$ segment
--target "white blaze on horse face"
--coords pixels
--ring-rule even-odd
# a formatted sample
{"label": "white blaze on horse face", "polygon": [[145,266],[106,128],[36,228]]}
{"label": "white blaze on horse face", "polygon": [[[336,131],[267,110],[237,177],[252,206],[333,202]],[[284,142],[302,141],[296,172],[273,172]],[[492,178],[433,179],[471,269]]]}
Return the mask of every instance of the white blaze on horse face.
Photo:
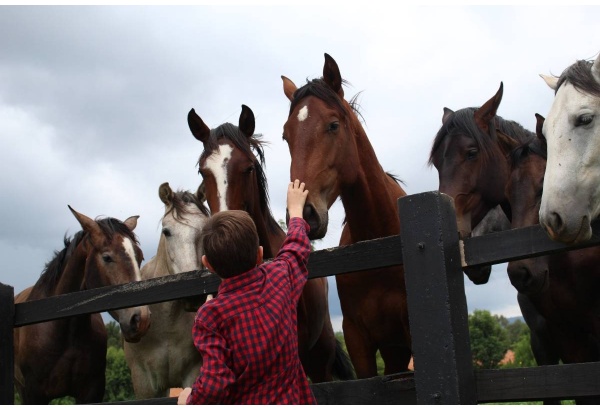
{"label": "white blaze on horse face", "polygon": [[[543,126],[543,132],[547,141],[548,159],[545,173],[540,213],[540,222],[556,234],[554,238],[565,242],[582,241],[591,233],[589,223],[600,214],[600,124],[600,99],[578,91],[570,83],[564,83],[556,94],[553,104]],[[581,123],[586,117],[592,121],[587,124]]]}
{"label": "white blaze on horse face", "polygon": [[134,249],[133,244],[130,238],[123,238],[123,246],[127,255],[131,258],[131,262],[134,270],[135,277],[135,281],[141,281],[141,275],[138,263],[136,258]]}
{"label": "white blaze on horse face", "polygon": [[211,172],[216,180],[217,190],[220,206],[220,211],[227,210],[226,198],[227,184],[227,165],[231,156],[233,149],[230,145],[224,144],[219,146],[217,150],[207,158],[205,165]]}
{"label": "white blaze on horse face", "polygon": [[308,116],[308,106],[306,105],[300,109],[297,117],[299,122],[301,122],[305,120]]}

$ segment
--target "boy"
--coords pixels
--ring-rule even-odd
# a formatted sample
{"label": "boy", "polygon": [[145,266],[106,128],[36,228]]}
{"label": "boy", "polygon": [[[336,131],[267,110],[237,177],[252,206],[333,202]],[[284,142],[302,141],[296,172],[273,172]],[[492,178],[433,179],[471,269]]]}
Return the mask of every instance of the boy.
{"label": "boy", "polygon": [[307,234],[310,226],[301,218],[308,191],[304,190],[305,184],[296,180],[288,185],[287,206],[290,217],[287,236],[278,254],[271,262],[262,264],[263,250],[258,244],[258,235],[253,221],[245,211],[224,211],[213,215],[205,225],[203,235],[204,254],[201,260],[209,271],[216,273],[222,278],[217,297],[207,302],[198,310],[193,329],[194,344],[203,357],[203,366],[192,388],[183,389],[177,404],[316,404],[298,356],[297,304],[308,275],[307,263],[310,252],[310,244]]}

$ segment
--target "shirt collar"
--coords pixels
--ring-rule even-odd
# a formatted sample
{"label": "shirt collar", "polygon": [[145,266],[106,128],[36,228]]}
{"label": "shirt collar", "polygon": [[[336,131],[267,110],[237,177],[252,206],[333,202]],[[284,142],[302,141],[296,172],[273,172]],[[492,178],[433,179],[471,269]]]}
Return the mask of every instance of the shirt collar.
{"label": "shirt collar", "polygon": [[237,276],[223,279],[219,287],[218,293],[225,293],[230,292],[248,285],[260,279],[260,270],[257,266],[256,268],[252,269]]}

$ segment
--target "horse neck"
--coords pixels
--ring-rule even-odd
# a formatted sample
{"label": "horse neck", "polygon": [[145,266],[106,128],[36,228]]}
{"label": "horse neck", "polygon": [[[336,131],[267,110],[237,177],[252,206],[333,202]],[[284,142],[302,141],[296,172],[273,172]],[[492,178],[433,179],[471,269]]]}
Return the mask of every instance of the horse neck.
{"label": "horse neck", "polygon": [[48,294],[48,296],[55,295],[59,295],[79,291],[84,289],[84,282],[86,271],[86,264],[88,256],[88,252],[85,250],[84,241],[81,241],[69,258],[64,269],[61,273],[54,288]]}
{"label": "horse neck", "polygon": [[167,251],[166,240],[162,233],[160,237],[156,255],[149,260],[140,271],[142,279],[150,279],[152,278],[166,276],[174,273],[168,261],[169,259]]}
{"label": "horse neck", "polygon": [[397,205],[397,198],[406,195],[401,187],[387,175],[381,166],[364,130],[360,126],[356,138],[359,168],[356,179],[352,184],[342,187],[341,198],[346,214],[346,221],[354,241],[371,239],[389,235],[398,234],[400,229]]}
{"label": "horse neck", "polygon": [[262,209],[257,209],[250,214],[256,226],[259,239],[259,243],[263,248],[264,256],[263,254],[264,259],[270,259],[275,257],[281,246],[285,237],[283,230],[279,229],[275,232],[274,232],[268,227],[277,223],[273,217],[269,209],[264,210]]}

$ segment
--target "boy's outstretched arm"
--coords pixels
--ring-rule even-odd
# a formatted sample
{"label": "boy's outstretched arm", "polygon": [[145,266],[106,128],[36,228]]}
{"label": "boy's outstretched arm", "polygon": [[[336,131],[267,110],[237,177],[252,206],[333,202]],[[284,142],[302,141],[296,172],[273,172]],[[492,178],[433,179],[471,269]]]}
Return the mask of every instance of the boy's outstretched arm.
{"label": "boy's outstretched arm", "polygon": [[294,217],[298,217],[302,218],[303,214],[303,211],[307,196],[309,191],[304,189],[305,187],[305,182],[300,182],[297,178],[294,182],[290,182],[288,186],[287,199],[287,206],[290,219]]}

